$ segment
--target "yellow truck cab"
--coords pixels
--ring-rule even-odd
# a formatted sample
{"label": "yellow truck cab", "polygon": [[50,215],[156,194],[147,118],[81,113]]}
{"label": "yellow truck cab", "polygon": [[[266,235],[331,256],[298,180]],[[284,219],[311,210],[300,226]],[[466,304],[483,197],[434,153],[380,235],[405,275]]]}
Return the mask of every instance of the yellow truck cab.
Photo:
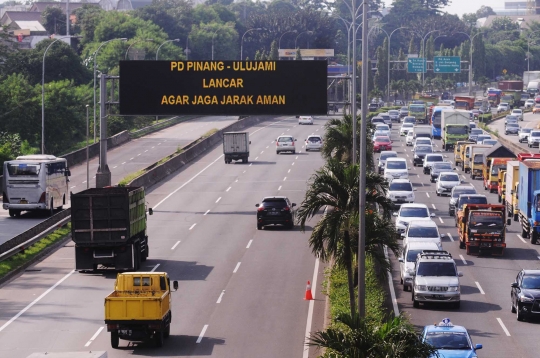
{"label": "yellow truck cab", "polygon": [[462,170],[467,174],[470,170],[470,157],[471,147],[476,144],[474,143],[470,143],[462,146],[461,154],[462,162]]}
{"label": "yellow truck cab", "polygon": [[470,145],[470,152],[469,156],[470,164],[469,170],[472,179],[482,178],[483,172],[484,162],[484,158],[483,153],[492,146],[486,145],[475,145]]}
{"label": "yellow truck cab", "polygon": [[498,202],[504,204],[505,200],[506,184],[506,179],[507,175],[506,174],[507,170],[499,170],[497,178],[498,186],[497,191],[498,189]]}
{"label": "yellow truck cab", "polygon": [[465,145],[470,144],[474,144],[473,142],[469,141],[458,141],[454,147],[454,151],[455,165],[456,167],[461,166],[462,166],[463,160],[463,149]]}
{"label": "yellow truck cab", "polygon": [[[162,347],[164,338],[169,338],[171,319],[171,293],[170,280],[166,272],[128,272],[118,274],[114,291],[105,298],[105,323],[107,327],[107,331],[111,333],[111,348],[118,348],[120,338],[130,341],[144,341],[152,339],[157,347]],[[174,280],[173,285],[174,291],[178,290],[178,282]]]}

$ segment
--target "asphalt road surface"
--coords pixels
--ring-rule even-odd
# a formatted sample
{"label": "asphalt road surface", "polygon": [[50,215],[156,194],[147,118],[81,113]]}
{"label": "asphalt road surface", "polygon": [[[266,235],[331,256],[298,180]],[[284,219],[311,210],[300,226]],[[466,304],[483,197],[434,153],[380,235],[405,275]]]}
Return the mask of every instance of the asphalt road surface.
{"label": "asphalt road surface", "polygon": [[[525,152],[537,153],[539,148],[528,148],[527,142],[519,143],[518,140],[518,136],[513,134],[509,135],[505,135],[504,129],[505,127],[504,123],[504,119],[500,119],[495,121],[489,125],[490,129],[497,130],[500,136],[510,141],[523,147]],[[524,113],[524,121],[519,122],[520,127],[525,128],[530,128],[537,129],[537,127],[540,123],[540,114],[533,114],[532,112]]]}
{"label": "asphalt road surface", "polygon": [[[112,176],[112,185],[116,184],[127,175],[142,169],[173,153],[179,148],[195,140],[213,128],[220,129],[236,121],[239,117],[223,116],[214,116],[212,117],[202,117],[185,122],[176,125],[134,140],[130,141],[123,145],[112,149],[108,151],[108,163]],[[47,218],[48,214],[44,212],[24,212],[20,217],[10,218],[7,210],[2,209],[0,204],[0,244],[36,225]],[[77,192],[87,188],[87,171],[85,162],[70,168],[72,176],[70,178],[70,191]],[[99,157],[90,160],[89,171],[90,182],[88,187],[95,187],[95,176],[98,169]]]}
{"label": "asphalt road surface", "polygon": [[[225,164],[220,145],[147,193],[147,202],[155,210],[148,223],[150,256],[143,269],[168,272],[173,280],[179,280],[179,290],[173,294],[171,336],[160,349],[144,344],[135,344],[120,340],[120,349],[110,349],[110,336],[104,328],[103,300],[113,289],[115,273],[105,271],[94,274],[74,272],[74,249],[72,242],[0,289],[0,357],[23,358],[37,351],[60,351],[107,350],[110,357],[146,356],[279,357],[316,357],[313,347],[306,351],[304,338],[311,329],[322,329],[324,316],[324,297],[320,291],[324,266],[316,261],[308,245],[308,238],[316,219],[309,222],[305,232],[274,227],[257,230],[255,204],[265,196],[285,195],[299,205],[304,197],[308,179],[324,162],[319,152],[304,152],[302,146],[307,135],[322,133],[326,117],[316,118],[313,126],[299,126],[295,117],[280,117],[250,128],[251,152],[249,164]],[[298,138],[296,154],[276,154],[274,141],[280,134],[290,134]],[[315,301],[303,300],[308,279],[313,283]],[[77,180],[72,185],[82,185]]]}
{"label": "asphalt road surface", "polygon": [[[540,264],[539,246],[530,244],[529,240],[524,240],[517,235],[520,233],[517,222],[513,222],[508,228],[506,236],[507,247],[502,257],[485,257],[469,256],[458,245],[459,241],[454,219],[448,215],[449,198],[436,196],[434,183],[430,183],[428,175],[422,174],[422,167],[412,167],[413,154],[410,147],[405,146],[403,137],[399,137],[399,126],[394,126],[392,132],[394,148],[400,156],[410,160],[409,178],[417,190],[415,193],[416,203],[425,203],[436,216],[433,220],[438,224],[441,234],[448,234],[443,240],[443,249],[450,252],[463,275],[460,279],[461,287],[461,309],[454,309],[441,304],[420,305],[418,309],[413,308],[411,296],[411,292],[404,292],[400,283],[399,266],[396,258],[391,254],[393,270],[392,274],[396,297],[397,309],[409,316],[413,324],[420,330],[426,325],[433,324],[448,316],[454,324],[465,326],[471,335],[474,343],[483,343],[483,349],[478,351],[478,357],[538,357],[538,340],[540,329],[538,322],[517,322],[515,314],[510,313],[510,284],[514,281],[519,270],[523,268],[538,268]],[[484,190],[480,180],[471,180],[470,176],[457,169],[464,183],[472,183],[479,193],[487,195],[489,203],[497,204],[497,194],[491,194]],[[453,154],[449,152],[442,152],[447,156],[447,160],[453,162]],[[532,114],[525,117],[525,123],[530,123]],[[441,150],[441,142],[436,139],[437,149]]]}

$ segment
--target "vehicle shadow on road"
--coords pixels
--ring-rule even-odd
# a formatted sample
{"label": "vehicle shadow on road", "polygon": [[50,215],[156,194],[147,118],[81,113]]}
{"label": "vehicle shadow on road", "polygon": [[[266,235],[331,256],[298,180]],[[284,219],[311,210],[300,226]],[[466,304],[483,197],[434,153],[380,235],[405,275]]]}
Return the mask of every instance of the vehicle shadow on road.
{"label": "vehicle shadow on road", "polygon": [[[213,266],[202,265],[195,261],[179,261],[159,259],[160,266],[157,271],[164,271],[168,273],[171,280],[186,281],[200,280],[204,282],[207,278],[214,268]],[[140,271],[146,271],[149,266],[155,267],[155,263],[149,263],[146,266],[144,262]],[[151,256],[148,260],[152,260]]]}
{"label": "vehicle shadow on road", "polygon": [[[126,351],[133,350],[132,355],[154,357],[189,356],[193,355],[200,356],[207,356],[212,355],[214,347],[217,345],[225,345],[225,340],[220,338],[204,337],[200,343],[196,343],[198,336],[180,335],[172,335],[164,341],[163,347],[159,348],[155,347],[152,342],[146,342],[136,343],[126,347],[120,346],[118,349]],[[123,341],[119,341],[122,346]]]}
{"label": "vehicle shadow on road", "polygon": [[[287,228],[286,226],[280,225],[270,225],[264,226],[263,230],[266,231],[302,231],[300,227],[300,226],[295,224],[295,226],[291,229]],[[314,229],[310,226],[305,225],[303,232],[310,232]]]}
{"label": "vehicle shadow on road", "polygon": [[532,246],[529,248],[525,248],[509,247],[505,248],[505,250],[502,256],[494,256],[495,259],[501,260],[525,260],[534,261],[538,262],[538,254],[535,248],[533,248],[537,245],[533,245],[529,243]]}

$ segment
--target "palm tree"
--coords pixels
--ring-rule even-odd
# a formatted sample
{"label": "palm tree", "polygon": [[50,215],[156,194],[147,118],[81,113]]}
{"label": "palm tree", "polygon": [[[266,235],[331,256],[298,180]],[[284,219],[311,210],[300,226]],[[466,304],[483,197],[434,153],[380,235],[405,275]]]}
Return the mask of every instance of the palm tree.
{"label": "palm tree", "polygon": [[348,358],[377,358],[382,357],[405,358],[413,357],[422,358],[427,358],[437,354],[436,348],[427,343],[423,342],[411,324],[402,315],[387,322],[374,322],[364,319],[360,319],[358,315],[342,314],[335,319],[343,326],[332,326],[324,331],[317,331],[310,336],[308,345],[325,348],[328,356]]}
{"label": "palm tree", "polygon": [[[353,141],[352,143],[353,133],[352,115],[346,115],[341,118],[331,118],[325,125],[325,136],[321,152],[324,158],[329,159],[333,158],[350,163],[352,160]],[[367,138],[367,152],[365,164],[364,166],[369,170],[373,170],[374,166],[372,149],[371,134],[371,126],[369,126]],[[361,124],[359,120],[357,123],[357,149],[360,149],[360,130]],[[359,153],[356,154],[358,158]]]}
{"label": "palm tree", "polygon": [[[317,170],[310,180],[305,197],[298,210],[297,215],[300,226],[304,231],[306,221],[316,215],[322,208],[327,209],[322,217],[315,226],[308,242],[314,254],[324,261],[335,260],[338,265],[345,267],[347,273],[351,314],[355,313],[355,303],[353,269],[353,259],[358,243],[359,184],[359,165],[345,163],[335,159],[329,159],[321,169]],[[382,223],[378,218],[378,214],[373,209],[369,209],[365,219],[372,219],[366,225],[366,253],[385,263],[384,268],[389,268],[385,258],[374,252],[378,250],[380,242],[389,242],[389,246],[392,251],[399,253],[399,247],[395,239],[394,229],[388,230],[394,237],[392,242],[384,235],[380,233],[378,225]],[[367,171],[366,176],[366,202],[371,208],[380,207],[383,212],[389,213],[391,204],[386,197],[387,187],[386,181],[378,174]],[[382,230],[388,229],[389,225],[381,226]]]}

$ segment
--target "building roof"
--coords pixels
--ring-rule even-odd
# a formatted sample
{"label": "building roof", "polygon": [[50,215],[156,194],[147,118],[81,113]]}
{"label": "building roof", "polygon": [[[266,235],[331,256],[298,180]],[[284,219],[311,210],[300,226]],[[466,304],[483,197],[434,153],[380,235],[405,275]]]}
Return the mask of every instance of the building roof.
{"label": "building roof", "polygon": [[18,29],[27,29],[31,31],[32,32],[45,32],[46,30],[41,24],[39,21],[15,21],[12,23],[12,27],[14,27],[13,24],[16,24],[16,27],[18,27]]}
{"label": "building roof", "polygon": [[[42,12],[48,7],[57,7],[61,9],[65,14],[66,2],[62,2],[50,1],[47,2],[45,1],[43,2],[35,2],[30,9],[30,11],[33,11]],[[79,8],[86,4],[86,2],[69,2],[69,8],[70,13],[74,10]]]}
{"label": "building roof", "polygon": [[41,22],[41,12],[17,11],[6,11],[0,20],[0,25],[5,25],[9,26],[12,22],[21,21],[37,21]]}
{"label": "building roof", "polygon": [[535,15],[491,15],[487,17],[483,23],[478,25],[485,27],[491,27],[491,26],[493,22],[496,18],[507,17],[516,22],[518,22],[518,20],[521,20],[521,28],[526,29],[524,28],[529,28],[529,26],[533,21],[540,22],[540,15],[539,15],[533,14]]}

